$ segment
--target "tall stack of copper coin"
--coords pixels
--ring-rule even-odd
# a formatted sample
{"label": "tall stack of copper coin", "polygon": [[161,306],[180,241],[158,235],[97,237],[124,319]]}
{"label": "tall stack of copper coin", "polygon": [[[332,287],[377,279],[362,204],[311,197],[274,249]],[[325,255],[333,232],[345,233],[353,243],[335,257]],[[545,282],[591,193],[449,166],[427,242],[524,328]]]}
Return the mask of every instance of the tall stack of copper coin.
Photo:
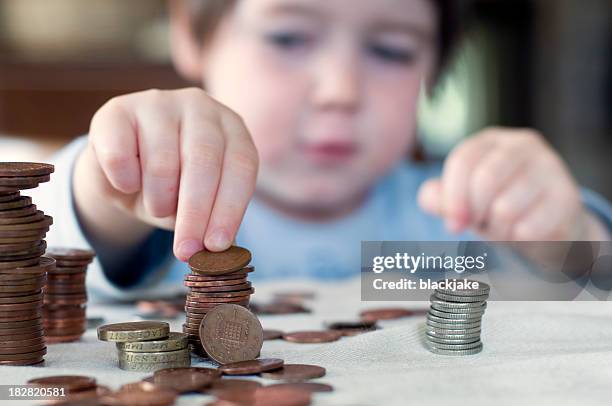
{"label": "tall stack of copper coin", "polygon": [[46,351],[46,343],[42,320],[43,290],[47,272],[53,269],[55,263],[53,259],[42,257],[46,249],[44,238],[52,222],[52,218],[46,215],[33,204],[30,197],[20,195],[20,191],[35,188],[41,183],[49,181],[54,169],[53,165],[34,163],[0,163],[0,365],[31,365],[43,362]]}
{"label": "tall stack of copper coin", "polygon": [[93,251],[85,249],[55,248],[50,248],[46,255],[56,260],[56,266],[54,270],[48,272],[45,288],[43,315],[47,339],[48,343],[69,342],[79,340],[86,329],[86,310],[87,296],[85,282],[88,265],[92,262],[95,255]]}
{"label": "tall stack of copper coin", "polygon": [[228,250],[221,252],[202,251],[195,254],[189,259],[189,266],[192,272],[184,277],[184,283],[188,288],[185,308],[186,314],[186,321],[183,327],[183,332],[187,334],[194,353],[203,357],[207,356],[199,337],[199,328],[202,320],[210,310],[221,304],[234,304],[249,308],[250,296],[255,292],[247,278],[249,273],[254,271],[254,267],[247,266],[251,260],[251,254],[247,249],[233,245]]}

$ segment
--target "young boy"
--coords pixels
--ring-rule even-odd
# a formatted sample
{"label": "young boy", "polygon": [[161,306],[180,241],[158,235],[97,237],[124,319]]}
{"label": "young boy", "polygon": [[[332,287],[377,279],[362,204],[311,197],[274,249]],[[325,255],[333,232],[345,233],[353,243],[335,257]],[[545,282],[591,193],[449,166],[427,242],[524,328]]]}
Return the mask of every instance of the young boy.
{"label": "young boy", "polygon": [[567,167],[541,136],[529,129],[490,128],[465,140],[451,152],[442,169],[432,166],[417,166],[404,161],[416,144],[416,109],[421,84],[434,84],[455,39],[453,0],[202,0],[171,3],[172,48],[175,65],[186,78],[201,81],[205,90],[193,88],[170,91],[153,90],[115,98],[102,107],[92,120],[89,138],[76,140],[59,155],[57,172],[45,193],[54,198],[56,223],[50,235],[50,244],[74,246],[91,245],[100,256],[90,273],[90,287],[102,293],[126,298],[161,293],[170,295],[179,291],[186,266],[182,262],[204,247],[214,251],[227,249],[233,241],[252,250],[257,278],[302,277],[335,278],[360,274],[360,240],[456,240],[476,237],[499,240],[609,240],[612,227],[612,208],[592,192],[580,191]]}

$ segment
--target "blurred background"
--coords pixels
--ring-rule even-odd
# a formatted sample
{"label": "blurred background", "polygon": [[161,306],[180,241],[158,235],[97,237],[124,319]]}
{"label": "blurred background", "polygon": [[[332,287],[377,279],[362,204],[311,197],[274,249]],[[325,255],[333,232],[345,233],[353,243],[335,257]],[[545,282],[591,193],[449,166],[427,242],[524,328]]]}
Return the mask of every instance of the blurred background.
{"label": "blurred background", "polygon": [[[463,137],[488,125],[527,126],[540,130],[564,157],[581,183],[612,199],[612,0],[471,0],[466,22],[466,39],[449,74],[432,99],[423,97],[420,110],[423,143],[430,157],[441,157]],[[190,84],[179,78],[170,64],[167,37],[166,4],[164,0],[0,0],[0,134],[13,136],[25,143],[34,140],[40,153],[49,153],[79,135],[86,133],[92,116],[103,103],[113,96],[150,88],[179,88]]]}

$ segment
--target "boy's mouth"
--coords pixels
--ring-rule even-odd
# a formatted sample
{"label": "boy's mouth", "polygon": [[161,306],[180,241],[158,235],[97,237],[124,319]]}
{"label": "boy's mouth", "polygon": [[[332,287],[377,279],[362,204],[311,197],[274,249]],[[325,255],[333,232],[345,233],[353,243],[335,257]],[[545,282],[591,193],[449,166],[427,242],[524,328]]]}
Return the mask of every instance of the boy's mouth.
{"label": "boy's mouth", "polygon": [[351,142],[321,142],[317,143],[306,144],[302,146],[302,151],[308,159],[320,164],[337,164],[345,162],[355,156],[358,150],[357,146]]}

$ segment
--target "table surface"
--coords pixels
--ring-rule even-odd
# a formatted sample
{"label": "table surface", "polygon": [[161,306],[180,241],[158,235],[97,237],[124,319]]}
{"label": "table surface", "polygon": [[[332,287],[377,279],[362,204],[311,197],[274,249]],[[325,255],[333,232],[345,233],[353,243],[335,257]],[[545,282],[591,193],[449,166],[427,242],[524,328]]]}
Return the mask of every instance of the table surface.
{"label": "table surface", "polygon": [[[422,343],[424,315],[383,322],[380,330],[323,344],[299,344],[275,340],[265,342],[260,356],[282,358],[287,363],[310,363],[325,367],[328,375],[315,381],[332,384],[336,390],[332,393],[316,394],[312,400],[315,405],[447,405],[461,404],[482,405],[551,404],[609,404],[612,394],[612,302],[490,302],[483,320],[483,352],[474,356],[456,357],[436,355],[429,352]],[[82,374],[97,377],[98,383],[115,389],[125,383],[136,381],[150,374],[118,370],[116,350],[114,344],[97,341],[95,330],[91,329],[76,343],[49,345],[45,365],[41,367],[16,367],[0,366],[0,380],[2,384],[22,384],[34,377],[64,374]],[[254,300],[265,302],[277,291],[316,291],[316,297],[306,302],[314,312],[307,314],[259,317],[264,328],[288,331],[323,328],[323,322],[355,319],[361,309],[400,305],[405,307],[426,308],[428,303],[360,302],[360,280],[341,283],[288,282],[258,285]],[[103,316],[106,323],[137,320],[134,306],[101,304],[88,307],[88,317]],[[187,395],[178,400],[178,405],[203,404],[209,397],[202,395]],[[180,331],[181,318],[169,321],[173,331]],[[208,363],[194,359],[193,366],[213,366]],[[268,385],[277,382],[250,377]],[[13,402],[22,405],[29,402]]]}

